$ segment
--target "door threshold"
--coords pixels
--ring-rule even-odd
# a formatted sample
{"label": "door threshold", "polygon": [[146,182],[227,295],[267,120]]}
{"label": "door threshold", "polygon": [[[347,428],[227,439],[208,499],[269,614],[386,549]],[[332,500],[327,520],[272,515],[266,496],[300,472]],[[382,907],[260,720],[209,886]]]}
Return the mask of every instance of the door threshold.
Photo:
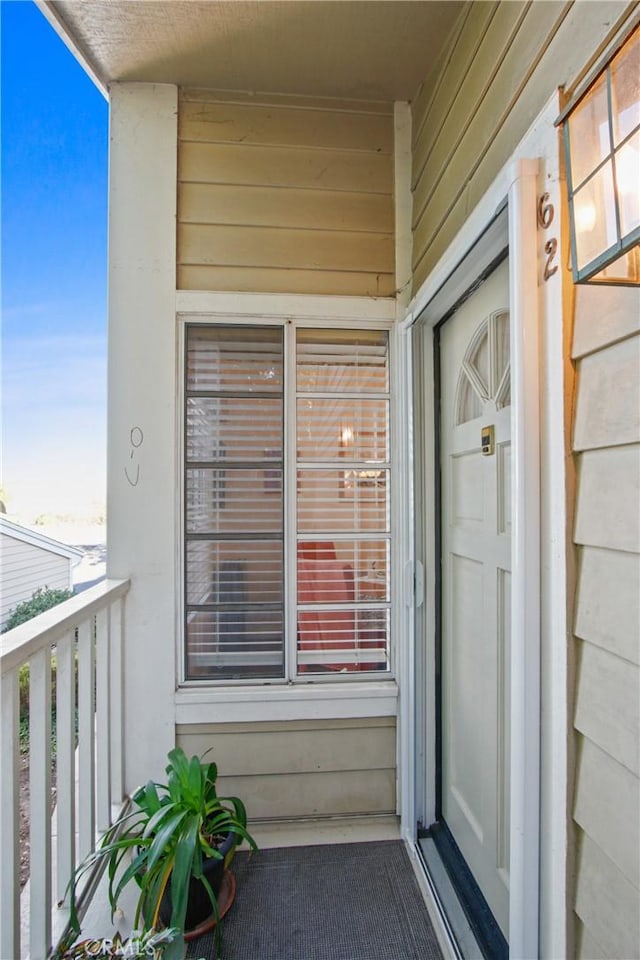
{"label": "door threshold", "polygon": [[386,815],[321,817],[291,820],[267,820],[251,822],[251,831],[260,849],[278,847],[303,846],[321,844],[361,842],[400,839],[399,819],[395,814]]}
{"label": "door threshold", "polygon": [[417,841],[416,848],[418,860],[421,865],[432,893],[447,929],[450,939],[456,950],[457,960],[483,960],[483,952],[475,936],[435,843],[431,837],[422,837]]}

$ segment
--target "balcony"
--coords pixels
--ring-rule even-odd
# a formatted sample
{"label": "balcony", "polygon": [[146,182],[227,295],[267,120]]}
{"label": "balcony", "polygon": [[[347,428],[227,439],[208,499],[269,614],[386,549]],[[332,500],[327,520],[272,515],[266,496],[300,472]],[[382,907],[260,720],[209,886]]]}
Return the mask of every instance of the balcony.
{"label": "balcony", "polygon": [[[123,732],[122,663],[124,624],[123,607],[130,580],[107,580],[3,635],[1,653],[2,724],[1,743],[1,823],[2,873],[0,881],[0,956],[4,958],[46,958],[68,922],[68,911],[64,902],[65,891],[76,864],[94,849],[97,837],[116,819],[126,802],[123,786],[124,741]],[[21,896],[19,828],[20,806],[20,750],[19,673],[26,664],[29,669],[28,767],[31,874]],[[52,664],[55,664],[55,758],[52,745]],[[96,878],[88,876],[82,888],[81,907],[89,902]],[[51,773],[55,762],[56,800],[53,820],[51,816]]]}
{"label": "balcony", "polygon": [[[2,720],[2,848],[0,958],[46,959],[67,929],[69,914],[65,896],[70,876],[128,804],[124,788],[125,747],[123,688],[124,605],[131,581],[109,579],[3,635],[1,648]],[[400,842],[395,818],[381,818],[373,823],[356,821],[290,823],[286,829],[264,823],[251,826],[263,852],[249,867],[245,854],[239,854],[236,866],[242,893],[233,915],[225,923],[225,958],[248,960],[248,942],[266,939],[260,958],[279,957],[293,930],[306,959],[314,942],[321,958],[328,949],[353,959],[370,955],[373,943],[383,933],[391,945],[407,944],[408,958],[426,946],[428,956],[440,956],[438,937],[430,920],[404,844]],[[85,935],[98,936],[112,934],[101,876],[87,873],[80,889],[79,912]],[[28,761],[30,870],[24,889],[20,890],[21,856],[20,834],[21,770]],[[20,724],[20,671],[29,668],[28,757],[24,756],[25,731]],[[214,956],[213,942],[195,942],[197,956]],[[129,905],[117,925],[126,931]],[[329,925],[338,940],[323,936],[330,917]],[[336,902],[335,888],[346,885],[345,893]],[[280,909],[283,901],[291,904],[290,915]],[[383,920],[378,892],[386,904]],[[55,806],[52,802],[52,780],[55,784]],[[355,917],[363,929],[352,928]]]}

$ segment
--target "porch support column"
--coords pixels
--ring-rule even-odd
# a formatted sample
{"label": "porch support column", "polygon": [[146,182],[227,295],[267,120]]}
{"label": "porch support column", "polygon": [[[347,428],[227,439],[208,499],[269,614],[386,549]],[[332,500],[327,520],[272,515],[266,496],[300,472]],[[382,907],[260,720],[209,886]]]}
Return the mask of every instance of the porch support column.
{"label": "porch support column", "polygon": [[123,683],[125,789],[128,794],[140,783],[163,775],[167,753],[175,744],[176,609],[177,565],[176,529],[178,476],[176,437],[176,322],[175,315],[177,126],[177,87],[168,84],[116,83],[110,89],[109,271],[107,577],[131,577],[131,589],[124,606]]}
{"label": "porch support column", "polygon": [[511,784],[510,925],[509,936],[510,956],[525,960],[539,957],[539,829],[540,807],[540,508],[539,341],[536,197],[538,162],[533,160],[519,160],[511,167],[509,193],[510,302],[512,357],[512,400],[511,405],[513,449],[512,502],[514,506],[512,551],[513,581],[511,625]]}

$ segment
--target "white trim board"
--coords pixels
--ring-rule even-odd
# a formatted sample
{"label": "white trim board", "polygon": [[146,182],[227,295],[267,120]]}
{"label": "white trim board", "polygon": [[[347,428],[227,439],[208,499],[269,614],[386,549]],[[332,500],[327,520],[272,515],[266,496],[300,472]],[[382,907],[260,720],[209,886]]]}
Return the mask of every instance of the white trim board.
{"label": "white trim board", "polygon": [[440,321],[461,299],[469,290],[469,282],[481,277],[508,245],[508,236],[507,209],[504,205],[501,210],[487,226],[486,229],[471,247],[463,259],[452,272],[444,283],[416,318],[430,326]]}
{"label": "white trim board", "polygon": [[302,684],[292,686],[288,684],[217,688],[189,686],[178,690],[175,696],[177,724],[211,722],[212,710],[219,711],[225,722],[245,722],[359,718],[385,716],[395,716],[397,712],[398,688],[394,680],[374,682]]}
{"label": "white trim board", "polygon": [[513,957],[535,957],[539,955],[539,827],[540,745],[540,556],[539,353],[536,241],[536,213],[537,161],[519,160],[512,166],[509,199],[511,377],[511,425],[512,459],[511,498],[513,506],[511,627],[510,774],[511,813],[509,873],[510,881],[510,952]]}
{"label": "white trim board", "polygon": [[85,51],[69,29],[64,19],[50,0],[35,0],[36,5],[42,14],[93,82],[104,97],[108,100],[108,87],[91,58]]}
{"label": "white trim board", "polygon": [[412,157],[411,139],[412,133],[412,121],[410,104],[404,102],[396,102],[394,106],[394,195],[395,229],[396,313],[400,319],[409,302],[412,282],[411,254],[412,250],[412,205],[413,197],[411,189]]}
{"label": "white trim board", "polygon": [[396,302],[394,298],[380,298],[249,293],[206,291],[191,291],[177,290],[176,295],[176,310],[180,315],[192,317],[210,314],[227,315],[235,320],[242,317],[263,319],[272,317],[280,320],[289,318],[327,320],[395,320]]}

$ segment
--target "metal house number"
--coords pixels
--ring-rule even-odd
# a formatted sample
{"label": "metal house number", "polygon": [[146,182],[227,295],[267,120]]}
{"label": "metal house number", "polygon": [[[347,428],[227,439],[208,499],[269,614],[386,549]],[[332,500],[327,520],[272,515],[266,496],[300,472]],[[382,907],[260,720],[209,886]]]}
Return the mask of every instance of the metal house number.
{"label": "metal house number", "polygon": [[[549,202],[549,193],[544,193],[540,198],[538,205],[538,223],[541,228],[545,230],[549,228],[553,222],[555,213],[553,204]],[[546,242],[544,247],[546,258],[544,269],[543,278],[546,283],[558,270],[557,264],[552,265],[557,253],[557,240],[555,237],[550,239]]]}

